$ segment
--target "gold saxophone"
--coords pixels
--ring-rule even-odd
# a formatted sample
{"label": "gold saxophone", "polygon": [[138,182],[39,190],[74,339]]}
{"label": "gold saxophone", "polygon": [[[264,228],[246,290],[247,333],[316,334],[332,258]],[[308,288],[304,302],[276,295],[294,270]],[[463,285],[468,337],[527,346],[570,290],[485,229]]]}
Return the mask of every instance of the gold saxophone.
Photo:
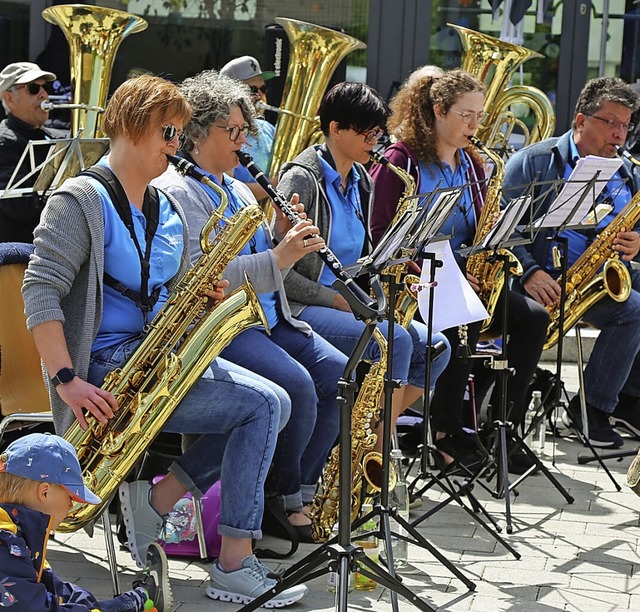
{"label": "gold saxophone", "polygon": [[[105,379],[104,389],[114,394],[120,408],[106,425],[102,425],[92,416],[86,417],[90,427],[84,432],[76,421],[64,436],[77,451],[85,482],[103,501],[100,505],[76,504],[58,529],[63,532],[75,531],[99,517],[119,485],[163,427],[175,408],[220,352],[241,331],[255,325],[268,326],[253,287],[249,281],[231,293],[214,308],[207,311],[207,292],[222,276],[228,264],[244,248],[265,218],[258,204],[242,208],[228,220],[222,214],[227,204],[226,193],[210,180],[208,185],[217,191],[221,199],[220,205],[205,224],[200,236],[203,255],[184,276],[150,325],[145,338],[124,366],[111,372]],[[214,229],[216,234],[209,241],[209,235]]]}
{"label": "gold saxophone", "polygon": [[[603,230],[567,271],[564,328],[565,332],[578,322],[587,310],[606,295],[619,303],[627,300],[631,291],[631,278],[628,269],[619,259],[618,253],[613,250],[613,242],[618,232],[632,230],[640,218],[640,192],[637,192],[618,215]],[[559,325],[561,309],[558,304],[547,308],[550,318],[545,349],[553,347],[559,338]],[[563,282],[559,277],[558,282]]]}
{"label": "gold saxophone", "polygon": [[[481,333],[487,331],[491,324],[501,295],[504,282],[504,275],[503,262],[499,260],[490,261],[493,253],[483,251],[470,255],[467,259],[466,272],[477,278],[480,286],[478,295],[490,316],[484,320],[481,329]],[[505,164],[501,156],[487,147],[477,137],[471,137],[470,141],[488,157],[494,163],[494,169],[488,184],[483,206],[478,220],[473,242],[474,247],[482,242],[495,223],[500,210],[500,206],[505,170]],[[515,255],[506,249],[499,249],[498,254],[508,256],[512,266],[512,274],[519,276],[523,273],[522,267]]]}
{"label": "gold saxophone", "polygon": [[[363,494],[362,487],[365,480],[368,485],[366,494],[372,494],[381,489],[382,457],[380,453],[373,451],[377,441],[377,435],[371,431],[371,424],[380,418],[380,400],[384,387],[384,378],[387,353],[387,340],[377,327],[372,336],[380,347],[380,359],[372,365],[361,386],[352,411],[351,429],[352,433],[351,466],[351,523],[357,518],[362,502]],[[323,471],[321,482],[312,502],[309,514],[312,524],[312,538],[317,542],[326,542],[330,537],[332,530],[338,519],[339,501],[339,472],[340,450],[338,445],[332,449],[328,462]],[[390,489],[395,485],[395,471],[390,476]]]}
{"label": "gold saxophone", "polygon": [[[397,284],[403,283],[403,288],[396,299],[396,307],[394,313],[396,322],[406,329],[412,322],[418,305],[416,293],[410,287],[419,283],[419,277],[413,274],[408,274],[408,263],[401,263],[387,267],[382,271],[382,275],[394,276]],[[373,150],[370,155],[373,162],[383,165],[397,176],[403,183],[405,188],[397,206],[392,225],[398,221],[411,206],[416,206],[417,201],[412,199],[417,190],[416,182],[410,173],[391,163],[385,156]],[[389,283],[383,281],[382,287],[389,304]]]}

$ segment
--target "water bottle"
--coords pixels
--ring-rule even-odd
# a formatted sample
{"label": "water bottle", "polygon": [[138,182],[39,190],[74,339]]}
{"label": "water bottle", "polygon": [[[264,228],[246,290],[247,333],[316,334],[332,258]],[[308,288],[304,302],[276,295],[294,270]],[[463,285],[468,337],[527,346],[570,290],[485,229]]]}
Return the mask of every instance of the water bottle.
{"label": "water bottle", "polygon": [[[377,531],[377,517],[373,516],[363,524],[359,529],[353,540],[354,545],[361,547],[367,557],[377,563],[379,562],[379,554],[380,550],[379,541],[376,534],[364,535],[368,532]],[[375,589],[377,585],[376,581],[356,571],[354,582],[354,589],[362,591],[371,591]],[[369,514],[373,508],[371,504],[362,504],[362,516]]]}
{"label": "water bottle", "polygon": [[[409,520],[409,505],[410,501],[407,483],[404,477],[404,472],[402,464],[402,451],[394,448],[391,452],[391,464],[395,470],[397,479],[394,487],[389,493],[389,507],[396,508],[399,516],[408,522]],[[392,536],[391,540],[394,569],[397,570],[404,568],[408,565],[408,541]],[[399,534],[405,535],[406,531],[403,525],[392,519],[391,518],[390,523],[392,531]]]}
{"label": "water bottle", "polygon": [[540,391],[533,391],[531,401],[525,417],[525,430],[530,430],[525,440],[530,449],[539,456],[544,455],[544,450],[546,438],[546,426],[544,418],[539,419],[535,427],[531,430],[530,426],[536,416],[542,412],[542,400]]}
{"label": "water bottle", "polygon": [[[326,588],[328,592],[332,593],[336,593],[338,589],[339,583],[339,572],[330,571],[327,575],[327,581]],[[354,574],[351,572],[349,572],[348,585],[348,592],[352,592],[354,588]],[[337,523],[333,529],[330,538],[332,541],[335,537],[337,542],[338,530]]]}

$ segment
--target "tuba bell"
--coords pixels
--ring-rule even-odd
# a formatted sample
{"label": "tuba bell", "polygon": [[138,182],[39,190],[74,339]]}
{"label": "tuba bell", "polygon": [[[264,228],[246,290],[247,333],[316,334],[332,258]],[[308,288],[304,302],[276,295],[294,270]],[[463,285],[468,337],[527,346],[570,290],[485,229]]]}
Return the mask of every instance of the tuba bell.
{"label": "tuba bell", "polygon": [[115,55],[122,40],[130,34],[145,30],[149,24],[141,17],[122,11],[103,7],[77,4],[52,6],[43,10],[42,15],[45,20],[61,28],[70,47],[71,86],[73,91],[71,119],[71,136],[80,134],[82,138],[102,137],[98,124],[99,109],[105,106]]}
{"label": "tuba bell", "polygon": [[[485,109],[488,114],[487,119],[478,128],[476,136],[490,148],[507,148],[510,134],[517,125],[525,135],[525,145],[540,141],[551,136],[555,128],[555,110],[548,97],[541,90],[534,87],[521,85],[509,86],[510,81],[517,68],[526,61],[542,55],[534,51],[461,26],[446,24],[457,31],[461,39],[464,55],[461,68],[483,82],[486,88],[485,97]],[[527,104],[534,114],[535,124],[531,129],[509,109],[515,103]]]}
{"label": "tuba bell", "polygon": [[275,176],[285,162],[290,160],[312,143],[319,126],[315,119],[326,88],[339,62],[351,51],[366,48],[365,44],[357,39],[344,33],[302,21],[285,18],[275,18],[276,22],[283,26],[289,39],[291,51],[281,107],[282,111],[277,121],[271,162],[268,175]]}

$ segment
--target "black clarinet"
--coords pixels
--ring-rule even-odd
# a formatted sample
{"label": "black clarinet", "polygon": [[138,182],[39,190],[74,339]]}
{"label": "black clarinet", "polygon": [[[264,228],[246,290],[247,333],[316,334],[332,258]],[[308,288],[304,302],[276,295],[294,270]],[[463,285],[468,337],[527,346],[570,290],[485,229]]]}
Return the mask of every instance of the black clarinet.
{"label": "black clarinet", "polygon": [[[378,318],[379,309],[379,299],[372,298],[358,285],[345,269],[335,254],[326,245],[317,252],[337,279],[332,285],[348,302],[354,313],[362,311],[362,307],[366,308],[365,318]],[[241,163],[247,169],[256,181],[267,193],[274,203],[294,226],[302,220],[290,205],[283,194],[275,188],[263,171],[257,166],[250,155],[241,151],[235,151]],[[310,234],[307,238],[317,238],[318,234]],[[354,298],[358,303],[354,304]],[[377,293],[374,285],[374,291]]]}

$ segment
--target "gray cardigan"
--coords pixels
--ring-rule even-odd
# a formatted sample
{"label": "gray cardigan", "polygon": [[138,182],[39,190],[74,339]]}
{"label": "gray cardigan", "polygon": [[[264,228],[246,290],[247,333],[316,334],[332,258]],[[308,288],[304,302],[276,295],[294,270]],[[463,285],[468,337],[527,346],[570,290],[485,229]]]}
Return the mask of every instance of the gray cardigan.
{"label": "gray cardigan", "polygon": [[[25,274],[22,290],[28,329],[48,321],[57,320],[63,323],[65,337],[74,368],[79,377],[86,379],[92,346],[101,322],[103,303],[104,231],[101,197],[85,177],[76,177],[69,180],[49,198],[33,237],[35,250]],[[43,367],[43,374],[48,388],[56,432],[62,436],[75,420],[73,412],[61,399],[50,383],[48,374]],[[168,196],[170,202],[184,223],[184,248],[179,272],[167,285],[170,291],[189,268],[187,227],[183,212],[172,197]]]}
{"label": "gray cardigan", "polygon": [[[307,324],[292,317],[290,308],[284,289],[283,279],[292,268],[278,269],[272,248],[262,252],[235,257],[227,266],[223,277],[230,282],[229,292],[244,283],[245,272],[258,294],[277,291],[281,316],[294,327],[310,336],[312,329]],[[182,175],[171,165],[164,174],[152,181],[154,185],[171,195],[179,202],[183,209],[189,225],[189,250],[192,263],[202,255],[200,244],[200,231],[214,210],[213,201],[206,189],[200,182]],[[257,202],[248,187],[238,180],[234,180],[233,187],[236,194],[246,205]],[[274,242],[266,222],[263,226],[269,240]]]}
{"label": "gray cardigan", "polygon": [[[322,237],[330,236],[331,228],[331,209],[324,185],[324,172],[315,145],[306,149],[292,161],[285,164],[281,171],[278,188],[289,200],[294,193],[298,193],[307,215],[319,229]],[[316,305],[330,307],[337,292],[319,282],[324,263],[317,253],[310,253],[297,262],[286,278],[284,284],[294,317],[299,315],[306,305]],[[361,177],[359,185],[363,214],[367,221],[365,228],[369,238],[369,216],[373,206],[373,182],[365,167],[356,162],[355,166]],[[367,248],[366,243],[363,247],[363,255]],[[350,265],[355,262],[345,262]]]}

